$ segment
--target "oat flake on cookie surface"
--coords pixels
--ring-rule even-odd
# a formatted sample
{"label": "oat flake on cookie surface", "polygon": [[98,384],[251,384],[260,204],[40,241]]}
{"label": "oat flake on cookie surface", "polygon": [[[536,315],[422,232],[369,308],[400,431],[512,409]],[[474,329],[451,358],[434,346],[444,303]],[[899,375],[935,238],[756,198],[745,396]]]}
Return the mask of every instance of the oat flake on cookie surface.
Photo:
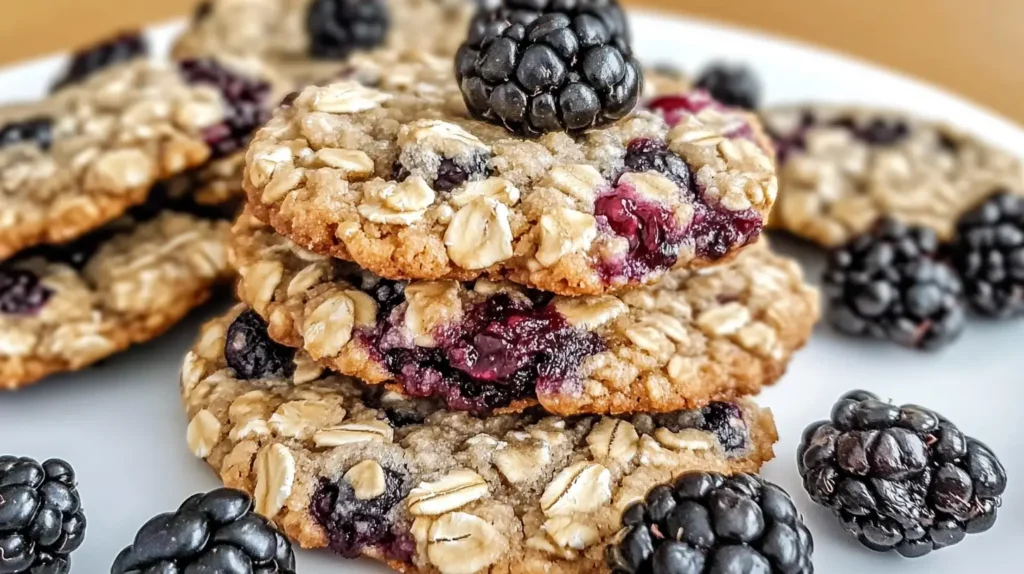
{"label": "oat flake on cookie surface", "polygon": [[29,385],[51,374],[82,369],[138,343],[148,341],[163,333],[209,297],[216,285],[227,281],[232,276],[225,247],[230,224],[207,209],[183,210],[184,202],[165,199],[167,203],[154,210],[135,208],[132,213],[67,244],[33,248],[0,265],[0,389],[11,389]]}
{"label": "oat flake on cookie surface", "polygon": [[701,91],[650,98],[625,119],[574,138],[558,131],[533,140],[518,138],[500,127],[469,119],[454,80],[448,79],[431,90],[397,93],[348,81],[306,88],[260,131],[247,152],[245,186],[253,213],[280,232],[313,251],[350,260],[386,278],[470,280],[481,276],[506,280],[565,295],[600,294],[654,281],[672,268],[699,268],[725,262],[757,239],[777,189],[771,147],[756,118],[745,112],[720,106]]}
{"label": "oat flake on cookie surface", "polygon": [[288,536],[308,548],[328,547],[346,557],[370,556],[404,572],[452,574],[483,572],[528,573],[605,573],[604,550],[619,529],[619,512],[654,486],[686,471],[754,472],[773,456],[772,446],[777,437],[771,414],[748,401],[714,403],[703,409],[621,417],[580,416],[562,420],[536,410],[484,418],[444,410],[442,404],[405,398],[320,369],[308,356],[271,342],[252,312],[241,306],[206,326],[182,367],[181,388],[189,422],[185,438],[192,453],[206,460],[225,484],[254,494],[257,511],[278,524]]}
{"label": "oat flake on cookie surface", "polygon": [[943,239],[951,239],[958,217],[1001,190],[1024,194],[1024,164],[1015,157],[949,125],[918,119],[901,112],[851,107],[806,105],[771,108],[762,112],[762,118],[777,147],[780,194],[771,218],[772,225],[826,247],[836,247],[863,233],[882,217],[890,216],[909,224],[932,228]]}
{"label": "oat flake on cookie surface", "polygon": [[[145,202],[148,192],[157,182],[241,150],[252,131],[266,121],[273,89],[263,67],[251,62],[206,60],[167,64],[136,60],[103,69],[39,102],[0,108],[0,261],[34,244],[67,242],[118,217],[133,205]],[[230,83],[231,97],[225,94]]]}
{"label": "oat flake on cookie surface", "polygon": [[529,289],[512,283],[480,279],[466,284],[450,280],[399,282],[382,279],[348,262],[316,254],[294,244],[246,213],[234,227],[231,249],[232,262],[241,273],[237,295],[267,321],[271,337],[284,345],[302,349],[331,369],[414,396],[443,398],[450,408],[479,412],[490,409],[517,410],[538,402],[547,410],[560,415],[660,411],[699,406],[712,400],[754,394],[781,377],[793,355],[808,339],[819,314],[817,290],[805,284],[798,263],[773,253],[763,240],[727,264],[702,271],[673,270],[655,284],[623,294],[566,298]]}

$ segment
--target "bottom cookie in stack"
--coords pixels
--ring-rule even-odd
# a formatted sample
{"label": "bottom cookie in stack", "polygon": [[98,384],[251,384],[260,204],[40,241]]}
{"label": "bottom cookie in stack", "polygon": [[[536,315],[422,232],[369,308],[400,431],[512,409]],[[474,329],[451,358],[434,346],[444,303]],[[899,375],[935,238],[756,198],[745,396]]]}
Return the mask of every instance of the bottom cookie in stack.
{"label": "bottom cookie in stack", "polygon": [[703,408],[652,415],[555,417],[533,408],[520,413],[484,417],[444,410],[442,402],[411,399],[324,370],[304,353],[272,342],[260,317],[240,305],[225,316],[209,323],[184,361],[181,388],[189,420],[187,439],[193,453],[206,460],[226,485],[253,493],[259,513],[274,520],[288,536],[309,548],[328,547],[349,558],[362,555],[381,560],[400,571],[451,574],[484,571],[518,573],[606,573],[604,553],[620,528],[620,513],[656,485],[688,471],[755,472],[771,457],[777,436],[771,413],[746,400],[712,403]]}
{"label": "bottom cookie in stack", "polygon": [[231,208],[196,205],[184,180],[175,180],[155,188],[148,203],[132,209],[129,214],[66,244],[31,248],[0,264],[0,390],[27,386],[51,374],[78,370],[135,345],[157,337],[210,297],[216,286],[232,277],[225,248]]}

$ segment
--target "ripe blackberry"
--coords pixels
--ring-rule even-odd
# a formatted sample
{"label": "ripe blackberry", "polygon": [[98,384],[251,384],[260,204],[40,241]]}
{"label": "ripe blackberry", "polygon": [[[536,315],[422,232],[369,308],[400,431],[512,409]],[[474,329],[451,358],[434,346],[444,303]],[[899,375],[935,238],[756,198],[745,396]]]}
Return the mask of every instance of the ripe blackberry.
{"label": "ripe blackberry", "polygon": [[0,456],[0,574],[67,574],[70,570],[70,554],[80,546],[85,537],[86,521],[75,486],[75,475],[71,465],[59,459],[50,459],[41,464],[30,458]]}
{"label": "ripe blackberry", "polygon": [[718,101],[726,105],[753,110],[759,108],[762,90],[760,81],[753,70],[745,66],[717,63],[711,65],[701,72],[696,81],[696,87],[707,91]]}
{"label": "ripe blackberry", "polygon": [[249,140],[250,136],[270,118],[270,86],[267,82],[241,76],[210,59],[186,60],[179,64],[182,73],[188,82],[194,84],[210,85],[220,91],[228,107],[223,121],[205,129],[203,135],[206,143],[212,150],[212,159],[222,158],[243,149]]}
{"label": "ripe blackberry", "polygon": [[294,557],[290,542],[267,520],[253,511],[252,501],[246,493],[233,489],[221,488],[208,493],[195,495],[186,500],[176,512],[157,515],[140,528],[132,544],[118,554],[111,568],[111,574],[218,573],[239,573],[294,574]]}
{"label": "ripe blackberry", "polygon": [[957,235],[951,247],[952,259],[963,281],[968,302],[975,311],[982,315],[999,318],[1005,318],[1024,314],[1024,196],[1001,192],[961,218],[957,226]]}
{"label": "ripe blackberry", "polygon": [[41,283],[39,277],[30,271],[23,269],[0,268],[0,313],[12,315],[28,315],[36,313],[43,307],[54,293],[53,290]]}
{"label": "ripe blackberry", "polygon": [[390,17],[387,4],[384,0],[314,0],[309,7],[306,23],[310,38],[309,54],[314,58],[341,59],[347,58],[353,51],[371,49],[383,44],[390,26]]}
{"label": "ripe blackberry", "polygon": [[122,33],[79,51],[74,55],[66,69],[54,84],[51,91],[56,91],[71,84],[80,82],[93,74],[106,68],[138,58],[146,56],[148,52],[148,44],[138,31]]}
{"label": "ripe blackberry", "polygon": [[881,222],[869,233],[862,235],[832,252],[824,277],[823,290],[828,304],[827,319],[838,331],[854,335],[886,339],[911,348],[934,349],[950,343],[962,333],[965,323],[965,308],[962,296],[962,285],[952,268],[936,259],[939,246],[937,236],[930,230],[908,226],[889,218]]}
{"label": "ripe blackberry", "polygon": [[875,395],[864,391],[853,391],[843,396],[833,407],[830,420],[814,423],[805,430],[797,455],[798,466],[806,490],[814,501],[833,510],[845,528],[867,547],[877,551],[895,550],[905,557],[919,557],[931,551],[958,543],[968,534],[984,532],[994,524],[1007,479],[1002,465],[988,447],[958,430],[954,424],[928,409],[914,405],[897,406],[880,401]]}
{"label": "ripe blackberry", "polygon": [[501,125],[522,136],[533,137],[546,132],[565,131],[576,133],[620,119],[635,107],[643,86],[642,71],[629,46],[624,16],[615,1],[588,0],[519,0],[494,10],[482,12],[473,23],[468,40],[461,46],[456,57],[456,73],[467,106],[475,117]]}
{"label": "ripe blackberry", "polygon": [[649,491],[644,502],[634,503],[622,513],[623,528],[606,552],[606,562],[614,574],[699,574],[705,572],[717,574],[812,574],[813,540],[789,495],[781,488],[755,475],[743,474],[732,476],[701,472],[684,474],[672,484],[659,485]]}
{"label": "ripe blackberry", "polygon": [[228,328],[225,340],[225,358],[227,363],[236,373],[236,377],[245,380],[290,376],[294,370],[294,350],[272,341],[267,334],[267,325],[260,316],[251,310],[246,310],[237,317]]}
{"label": "ripe blackberry", "polygon": [[29,143],[34,144],[44,151],[48,151],[53,143],[53,119],[48,117],[35,117],[21,121],[8,123],[0,126],[0,149],[16,144]]}

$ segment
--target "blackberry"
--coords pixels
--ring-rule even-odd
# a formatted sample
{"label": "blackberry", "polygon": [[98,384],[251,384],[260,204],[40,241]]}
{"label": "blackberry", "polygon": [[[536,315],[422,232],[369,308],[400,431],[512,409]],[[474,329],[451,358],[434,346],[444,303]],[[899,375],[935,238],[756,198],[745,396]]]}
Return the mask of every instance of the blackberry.
{"label": "blackberry", "polygon": [[5,124],[0,127],[0,149],[13,145],[29,143],[35,145],[46,152],[51,148],[53,141],[53,118],[41,116]]}
{"label": "blackberry", "polygon": [[726,105],[753,110],[759,108],[762,90],[760,81],[753,70],[745,66],[717,63],[709,66],[699,74],[695,86],[700,89],[706,90],[716,100]]}
{"label": "blackberry", "polygon": [[306,23],[310,38],[309,53],[313,58],[334,59],[345,59],[354,51],[371,49],[383,44],[390,26],[390,17],[387,4],[384,0],[313,0],[308,10]]}
{"label": "blackberry", "polygon": [[23,269],[0,268],[0,313],[12,315],[29,315],[37,313],[47,302],[54,293],[52,289],[42,284],[38,276],[30,271]]}
{"label": "blackberry", "polygon": [[225,68],[212,59],[184,60],[179,65],[184,78],[191,84],[210,85],[219,91],[228,105],[223,122],[204,129],[203,138],[212,151],[211,159],[222,158],[243,149],[254,132],[269,120],[271,87],[268,82],[245,77]]}
{"label": "blackberry", "polygon": [[965,323],[965,307],[962,296],[962,285],[952,268],[937,259],[939,244],[935,233],[927,229],[908,226],[890,218],[882,221],[871,231],[854,239],[831,253],[824,277],[823,288],[828,307],[826,317],[834,328],[848,334],[886,339],[911,348],[934,349],[950,343],[962,333]]}
{"label": "blackberry", "polygon": [[[312,497],[310,508],[312,516],[328,533],[328,545],[334,551],[347,558],[357,558],[366,547],[382,548],[389,554],[401,554],[406,542],[401,527],[393,523],[389,515],[409,492],[402,474],[384,467],[385,489],[380,495],[369,499],[360,499],[347,481],[343,479],[335,481],[322,478]],[[404,559],[412,558],[406,555]]]}
{"label": "blackberry", "polygon": [[223,488],[204,494],[196,494],[185,501],[176,512],[157,515],[141,527],[132,543],[118,554],[110,570],[111,574],[202,573],[239,573],[294,574],[295,562],[290,542],[267,520],[253,511],[253,504],[248,494],[238,490]]}
{"label": "blackberry", "polygon": [[814,423],[805,430],[797,455],[798,468],[806,490],[814,501],[833,510],[843,526],[865,546],[877,551],[895,550],[905,557],[919,557],[931,551],[958,543],[967,535],[986,531],[994,524],[1007,479],[1004,469],[994,454],[982,443],[965,435],[951,422],[926,408],[914,405],[897,406],[880,401],[875,395],[864,391],[854,391],[842,396],[833,407],[830,420]]}
{"label": "blackberry", "polygon": [[706,572],[716,574],[812,574],[813,540],[789,495],[776,485],[751,474],[727,475],[697,472],[682,475],[672,484],[659,485],[649,491],[644,501],[628,506],[622,516],[623,528],[606,551],[606,562],[614,574],[698,574]]}
{"label": "blackberry", "polygon": [[968,303],[978,314],[998,318],[1005,318],[1024,314],[1024,196],[1000,192],[961,218],[957,225],[957,235],[950,248],[952,259],[963,281]]}
{"label": "blackberry", "polygon": [[70,554],[80,546],[85,537],[86,521],[75,485],[75,472],[69,464],[59,459],[50,459],[41,464],[30,458],[0,456],[0,574],[67,574],[70,570]]}
{"label": "blackberry", "polygon": [[237,378],[245,380],[290,376],[294,371],[294,350],[272,341],[267,334],[267,325],[261,317],[252,310],[246,310],[237,317],[228,328],[225,341],[225,356],[228,366],[235,370]]}
{"label": "blackberry", "polygon": [[476,118],[502,125],[521,136],[534,137],[546,132],[565,131],[576,133],[612,122],[627,115],[636,105],[643,86],[643,73],[630,48],[624,16],[616,2],[596,0],[517,0],[494,10],[481,12],[472,24],[468,40],[461,46],[456,57],[456,73],[467,107]]}
{"label": "blackberry", "polygon": [[146,56],[149,50],[146,41],[138,31],[131,31],[122,33],[79,51],[72,58],[66,69],[50,89],[55,92],[62,88],[82,81],[97,72],[118,64],[124,63],[134,59]]}

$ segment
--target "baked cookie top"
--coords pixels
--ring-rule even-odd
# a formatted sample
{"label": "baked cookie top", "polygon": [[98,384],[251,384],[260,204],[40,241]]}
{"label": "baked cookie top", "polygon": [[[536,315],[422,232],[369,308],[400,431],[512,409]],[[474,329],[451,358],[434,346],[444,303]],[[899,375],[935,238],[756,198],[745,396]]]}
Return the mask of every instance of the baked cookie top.
{"label": "baked cookie top", "polygon": [[412,92],[394,93],[349,81],[307,88],[279,110],[269,124],[258,133],[247,153],[245,186],[253,212],[284,235],[313,251],[346,259],[389,279],[502,279],[565,295],[600,294],[654,281],[672,268],[697,268],[722,263],[756,240],[777,192],[771,149],[756,118],[745,112],[720,106],[702,92],[657,97],[619,122],[575,137],[559,131],[532,140],[515,137],[501,127],[469,119],[454,82]]}
{"label": "baked cookie top", "polygon": [[0,389],[21,387],[54,373],[81,369],[128,347],[155,338],[208,297],[215,284],[226,281],[232,275],[226,252],[226,242],[230,224],[215,211],[192,209],[185,212],[187,201],[167,199],[159,208],[134,208],[132,213],[65,245],[35,247],[0,265]]}
{"label": "baked cookie top", "polygon": [[467,413],[447,411],[431,401],[409,399],[323,371],[308,357],[271,343],[252,312],[240,307],[207,325],[183,364],[181,386],[189,422],[186,436],[191,452],[206,460],[227,486],[253,492],[258,510],[306,548],[329,547],[346,557],[364,555],[386,561],[399,571],[450,574],[466,572],[581,573],[607,572],[602,553],[618,529],[621,510],[656,485],[686,471],[750,472],[771,458],[776,432],[770,413],[746,401],[713,404],[701,410],[623,417],[552,417],[536,411],[479,418]]}
{"label": "baked cookie top", "polygon": [[453,55],[466,34],[477,3],[473,0],[213,0],[202,3],[189,28],[177,41],[172,54],[178,58],[228,54],[239,56],[255,56],[300,86],[336,77],[348,57],[376,48]]}
{"label": "baked cookie top", "polygon": [[561,414],[667,411],[706,404],[710,400],[754,394],[781,377],[794,352],[805,344],[819,315],[817,290],[805,284],[797,263],[772,253],[763,241],[740,254],[733,262],[702,271],[673,270],[655,284],[623,294],[567,298],[524,288],[512,283],[479,279],[468,284],[450,280],[400,282],[385,280],[350,263],[306,251],[245,214],[234,226],[231,259],[241,274],[238,295],[268,322],[270,337],[290,347],[301,348],[333,370],[412,395],[442,397],[450,408],[477,412],[493,409],[516,411],[538,402],[550,412]]}
{"label": "baked cookie top", "polygon": [[882,217],[890,216],[909,224],[930,227],[944,239],[950,239],[959,216],[1002,188],[1024,192],[1024,169],[1019,159],[949,125],[914,118],[903,112],[842,106],[806,105],[766,109],[761,116],[778,149],[778,165],[781,193],[772,215],[772,225],[824,246],[836,247],[863,233]]}
{"label": "baked cookie top", "polygon": [[261,67],[250,62],[233,61],[227,65],[211,60],[188,61],[172,65],[135,60],[100,71],[36,104],[0,107],[0,261],[33,244],[66,242],[113,219],[145,200],[150,189],[159,181],[242,150],[253,130],[267,120],[273,90]]}

